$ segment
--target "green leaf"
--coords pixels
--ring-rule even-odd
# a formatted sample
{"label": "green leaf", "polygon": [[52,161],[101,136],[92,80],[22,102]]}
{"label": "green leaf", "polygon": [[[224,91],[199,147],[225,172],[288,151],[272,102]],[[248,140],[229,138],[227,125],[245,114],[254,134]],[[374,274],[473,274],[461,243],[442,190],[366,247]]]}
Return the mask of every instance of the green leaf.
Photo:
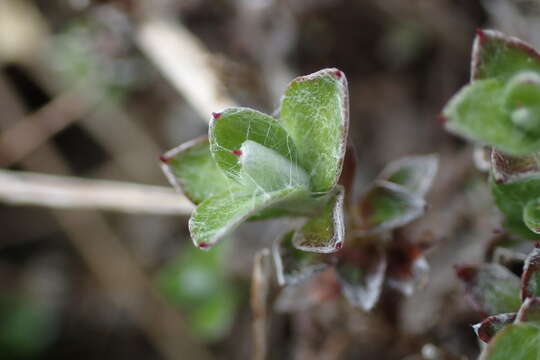
{"label": "green leaf", "polygon": [[505,313],[491,316],[487,318],[480,323],[473,325],[474,330],[479,339],[486,343],[487,343],[494,337],[497,332],[506,326],[513,323],[516,318],[517,313]]}
{"label": "green leaf", "polygon": [[513,123],[524,131],[528,132],[535,136],[540,135],[540,75],[534,72],[524,71],[513,77],[505,88],[505,104],[506,110],[510,112],[510,117]]}
{"label": "green leaf", "polygon": [[361,198],[358,205],[359,215],[355,231],[358,235],[362,235],[372,233],[378,233],[396,228],[404,225],[412,221],[420,216],[424,213],[425,203],[423,199],[416,196],[402,186],[387,181],[377,180],[373,185]]}
{"label": "green leaf", "polygon": [[289,201],[295,198],[303,198],[307,195],[305,189],[299,188],[288,188],[272,192],[253,192],[227,193],[210,198],[201,203],[194,212],[189,221],[189,227],[192,239],[195,245],[202,249],[207,249],[214,245],[218,240],[232,231],[245,220],[254,214],[281,201]]}
{"label": "green leaf", "polygon": [[540,358],[540,324],[536,323],[521,323],[510,325],[499,331],[480,355],[479,360],[534,360]]}
{"label": "green leaf", "polygon": [[540,244],[537,244],[533,249],[526,259],[524,264],[523,271],[521,278],[521,291],[520,293],[522,301],[529,297],[535,297],[540,296]]}
{"label": "green leaf", "polygon": [[456,269],[458,277],[465,282],[467,292],[469,293],[470,298],[477,310],[488,315],[516,312],[520,307],[521,303],[519,292],[520,285],[518,277],[506,268],[498,264],[491,263],[478,266],[461,266]]}
{"label": "green leaf", "polygon": [[497,78],[504,81],[519,72],[525,70],[531,70],[540,71],[540,55],[528,44],[518,39],[493,30],[478,30],[473,47],[471,78],[475,80],[482,79]]}
{"label": "green leaf", "polygon": [[296,164],[291,162],[276,152],[251,140],[247,140],[242,145],[240,149],[241,153],[240,158],[241,167],[240,176],[241,182],[249,188],[255,188],[267,192],[275,191],[289,187],[301,187],[309,190],[309,178],[305,171]]}
{"label": "green leaf", "polygon": [[475,81],[462,89],[455,95],[451,99],[443,110],[442,116],[447,120],[445,126],[448,131],[472,140],[487,144],[495,147],[499,150],[515,156],[525,155],[529,153],[540,149],[540,138],[524,128],[523,124],[517,125],[512,118],[510,112],[506,109],[503,84],[500,80],[490,79]]}
{"label": "green leaf", "polygon": [[294,234],[292,241],[295,247],[300,250],[321,253],[331,253],[340,249],[343,245],[345,228],[344,229],[343,210],[343,205],[344,191],[342,186],[337,186],[335,191],[329,197],[325,206],[319,214],[307,220],[305,224],[297,231]]}
{"label": "green leaf", "polygon": [[313,192],[322,193],[329,191],[337,182],[339,178],[345,153],[348,128],[348,95],[347,82],[344,74],[336,69],[325,69],[312,74],[294,79],[289,85],[282,100],[280,111],[280,116],[282,123],[292,137],[298,149],[300,165],[308,172],[311,178],[311,188]]}
{"label": "green leaf", "polygon": [[387,266],[387,260],[385,251],[381,247],[375,246],[355,248],[349,248],[345,249],[336,266],[338,280],[342,287],[342,292],[351,305],[358,307],[366,311],[371,310],[376,304],[381,294]]}
{"label": "green leaf", "polygon": [[233,192],[240,188],[236,183],[227,178],[215,162],[211,155],[208,138],[205,136],[185,143],[167,152],[160,158],[162,162],[161,166],[167,178],[173,187],[180,191],[196,205],[213,196],[227,192]]}
{"label": "green leaf", "polygon": [[540,176],[535,175],[511,182],[497,184],[492,178],[490,182],[493,197],[497,207],[505,214],[505,227],[514,234],[527,239],[539,239],[538,235],[534,233],[525,225],[523,217],[525,205],[532,199],[540,198]]}
{"label": "green leaf", "polygon": [[241,147],[247,139],[258,143],[279,154],[292,163],[297,165],[298,161],[296,147],[293,140],[278,121],[263,113],[247,108],[229,108],[220,113],[213,113],[214,117],[209,126],[210,149],[215,160],[219,167],[232,179],[242,183],[240,176],[241,169],[240,158]]}
{"label": "green leaf", "polygon": [[328,266],[319,254],[300,250],[295,247],[292,242],[294,231],[290,231],[279,240],[275,242],[272,249],[272,253],[278,282],[281,286],[286,285],[291,285],[299,283],[324,270]]}
{"label": "green leaf", "polygon": [[515,319],[515,323],[524,322],[540,322],[540,297],[530,297],[525,299]]}
{"label": "green leaf", "polygon": [[415,156],[405,157],[392,162],[387,165],[381,173],[378,178],[404,187],[417,196],[424,197],[431,186],[436,174],[438,166],[438,156],[433,154],[431,155]]}
{"label": "green leaf", "polygon": [[538,198],[529,201],[525,206],[523,210],[523,220],[525,224],[532,232],[536,234],[540,234],[540,199]]}

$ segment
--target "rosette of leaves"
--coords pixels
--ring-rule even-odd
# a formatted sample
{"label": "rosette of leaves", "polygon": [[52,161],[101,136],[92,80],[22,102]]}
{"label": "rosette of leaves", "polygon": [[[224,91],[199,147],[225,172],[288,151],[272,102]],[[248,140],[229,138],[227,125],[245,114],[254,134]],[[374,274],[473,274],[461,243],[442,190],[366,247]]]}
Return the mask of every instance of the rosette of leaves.
{"label": "rosette of leaves", "polygon": [[473,305],[486,319],[473,327],[479,339],[488,344],[484,349],[480,357],[481,360],[491,360],[506,359],[523,360],[536,359],[540,357],[540,244],[537,244],[525,260],[522,273],[520,278],[504,266],[498,263],[489,263],[476,266],[463,266],[457,267],[457,275],[465,283],[468,296]]}
{"label": "rosette of leaves", "polygon": [[491,185],[496,204],[506,217],[505,227],[516,235],[524,238],[537,239],[540,232],[540,60],[540,54],[529,45],[520,40],[492,30],[479,30],[474,41],[472,59],[471,82],[451,98],[441,114],[447,130],[461,136],[492,148],[491,167]]}
{"label": "rosette of leaves", "polygon": [[197,207],[189,221],[189,228],[194,245],[202,249],[208,249],[246,220],[257,220],[288,216],[307,217],[305,230],[296,237],[295,244],[299,249],[321,253],[334,252],[342,246],[344,230],[343,217],[343,189],[338,183],[345,153],[348,128],[348,88],[344,73],[336,69],[324,69],[315,73],[294,79],[289,85],[282,99],[279,111],[279,119],[249,108],[231,108],[212,114],[208,135],[181,145],[161,156],[163,170],[172,184],[184,193]]}
{"label": "rosette of leaves", "polygon": [[[295,289],[302,291],[303,283],[329,267],[334,267],[335,281],[329,283],[327,274],[319,283],[328,288],[338,288],[351,305],[369,311],[376,305],[385,284],[407,295],[412,293],[416,284],[426,277],[429,266],[423,254],[423,244],[411,242],[401,236],[395,236],[395,230],[415,220],[424,213],[426,204],[424,198],[435,176],[439,159],[434,155],[407,157],[390,163],[378,177],[358,199],[351,199],[346,208],[346,240],[344,248],[333,254],[307,253],[298,248],[298,239],[327,226],[321,219],[313,218],[302,227],[288,233],[273,245],[273,256],[279,284],[286,285],[282,301],[278,300],[278,309],[287,310],[285,303],[290,303],[289,308],[294,309],[297,305],[285,299],[294,297]],[[348,194],[355,192],[348,186]],[[332,208],[328,207],[326,211],[331,214]],[[328,293],[323,288],[320,293]]]}

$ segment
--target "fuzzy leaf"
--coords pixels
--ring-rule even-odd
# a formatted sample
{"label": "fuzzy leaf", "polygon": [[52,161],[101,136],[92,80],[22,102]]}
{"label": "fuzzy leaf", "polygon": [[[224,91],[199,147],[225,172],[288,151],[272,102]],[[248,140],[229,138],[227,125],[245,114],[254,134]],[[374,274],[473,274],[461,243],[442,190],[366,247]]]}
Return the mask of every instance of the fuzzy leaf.
{"label": "fuzzy leaf", "polygon": [[353,248],[344,249],[342,254],[336,267],[338,279],[342,287],[342,292],[347,299],[353,306],[361,308],[366,311],[371,310],[376,304],[380,296],[387,266],[387,260],[385,251],[380,247],[371,246],[373,247]]}
{"label": "fuzzy leaf", "polygon": [[540,296],[540,244],[537,244],[532,251],[528,256],[525,261],[521,278],[521,291],[520,293],[522,301],[529,297],[535,297]]}
{"label": "fuzzy leaf", "polygon": [[295,247],[300,250],[321,253],[331,253],[337,251],[343,246],[344,236],[343,201],[344,191],[342,186],[337,186],[333,194],[330,195],[328,200],[321,213],[309,219],[298,231],[294,233],[292,241]]}
{"label": "fuzzy leaf", "polygon": [[405,157],[392,162],[386,166],[379,176],[379,179],[400,185],[407,189],[412,193],[420,197],[424,197],[431,185],[437,172],[438,164],[438,155],[424,155],[422,156],[415,156]]}
{"label": "fuzzy leaf", "polygon": [[525,224],[532,232],[536,234],[540,234],[540,199],[537,198],[529,201],[525,206],[523,210],[523,220]]}
{"label": "fuzzy leaf", "polygon": [[205,136],[185,143],[167,152],[160,158],[162,162],[161,167],[170,183],[179,191],[180,191],[193,202],[197,204],[213,196],[226,192],[234,192],[239,188],[237,184],[228,179],[217,165],[211,155],[210,151],[208,138]]}
{"label": "fuzzy leaf", "polygon": [[540,55],[528,44],[518,39],[493,30],[478,30],[473,47],[471,77],[473,80],[493,78],[497,77],[502,80],[505,80],[517,73],[524,70],[533,70],[540,71]]}
{"label": "fuzzy leaf", "polygon": [[534,72],[524,71],[513,77],[505,88],[504,103],[506,110],[510,112],[510,118],[515,125],[524,131],[536,136],[540,135],[540,75]]}
{"label": "fuzzy leaf", "polygon": [[481,354],[478,360],[531,360],[540,358],[540,324],[536,323],[520,323],[506,326],[505,328],[498,332]]}
{"label": "fuzzy leaf", "polygon": [[397,184],[382,180],[378,180],[374,184],[361,198],[358,207],[360,217],[358,227],[354,230],[360,235],[368,233],[376,233],[392,229],[404,225],[421,216],[424,212],[425,203],[423,199],[414,195],[405,188]]}
{"label": "fuzzy leaf", "polygon": [[540,322],[540,298],[536,297],[530,297],[525,299],[519,311],[515,320],[516,323],[523,322]]}
{"label": "fuzzy leaf", "polygon": [[242,145],[240,149],[241,153],[240,158],[241,169],[240,174],[240,179],[243,184],[251,188],[255,188],[267,192],[276,191],[288,187],[301,187],[309,190],[309,179],[304,170],[281,155],[274,151],[256,142],[247,139]]}
{"label": "fuzzy leaf", "polygon": [[513,323],[516,318],[516,313],[505,313],[491,316],[487,318],[481,322],[472,326],[474,330],[479,339],[486,343],[487,343],[494,337],[496,333],[504,327],[508,325]]}
{"label": "fuzzy leaf", "polygon": [[501,80],[491,79],[475,81],[462,89],[452,97],[443,110],[442,116],[447,120],[445,124],[446,130],[469,139],[494,146],[499,150],[515,156],[524,155],[540,149],[540,138],[529,130],[521,123],[517,124],[505,106],[505,89]]}
{"label": "fuzzy leaf", "polygon": [[245,220],[255,213],[264,209],[281,201],[293,200],[296,197],[305,197],[305,190],[300,188],[288,188],[272,192],[227,193],[207,199],[198,206],[189,221],[189,227],[192,239],[195,245],[203,249],[207,249],[214,245],[218,240],[229,233]]}
{"label": "fuzzy leaf", "polygon": [[540,198],[540,177],[537,175],[524,177],[518,181],[497,184],[493,179],[490,183],[493,197],[497,207],[505,214],[505,227],[513,233],[526,239],[537,239],[540,237],[531,231],[524,223],[523,215],[524,207],[531,199]]}
{"label": "fuzzy leaf", "polygon": [[313,74],[294,79],[289,85],[282,100],[280,111],[280,116],[282,123],[292,137],[298,149],[300,164],[309,174],[311,178],[311,187],[313,192],[322,193],[329,191],[337,182],[339,178],[345,153],[348,128],[348,95],[347,82],[344,74],[336,69],[325,69]]}
{"label": "fuzzy leaf", "polygon": [[536,152],[522,156],[517,157],[504,154],[492,148],[491,157],[491,173],[496,184],[499,184],[515,182],[524,179],[533,175],[540,175],[540,153]]}
{"label": "fuzzy leaf", "polygon": [[466,289],[474,306],[481,312],[487,315],[515,312],[519,309],[521,302],[519,296],[519,280],[517,276],[501,265],[500,264],[483,264],[477,267],[471,266],[462,266],[457,268],[457,274],[459,278],[465,282]]}
{"label": "fuzzy leaf", "polygon": [[295,248],[292,241],[294,230],[284,235],[280,240],[275,242],[272,250],[274,262],[276,270],[278,283],[282,286],[286,284],[290,285],[298,283],[307,279],[325,269],[328,265],[323,262],[321,255],[311,252],[303,251]]}
{"label": "fuzzy leaf", "polygon": [[240,174],[241,166],[239,152],[242,145],[247,139],[260,144],[284,157],[287,160],[294,164],[298,161],[296,149],[293,139],[288,135],[286,130],[281,125],[278,121],[263,113],[247,108],[229,108],[220,113],[213,114],[213,118],[210,123],[209,129],[210,149],[215,160],[219,167],[232,179],[241,183]]}

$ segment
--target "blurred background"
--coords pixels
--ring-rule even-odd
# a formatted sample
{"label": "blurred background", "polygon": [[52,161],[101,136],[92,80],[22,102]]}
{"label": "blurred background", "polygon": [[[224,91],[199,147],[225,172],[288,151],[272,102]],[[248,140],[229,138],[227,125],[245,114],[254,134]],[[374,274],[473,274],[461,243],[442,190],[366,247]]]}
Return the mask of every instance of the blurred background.
{"label": "blurred background", "polygon": [[[170,190],[157,162],[161,153],[187,140],[206,133],[209,114],[233,103],[273,113],[289,80],[330,66],[343,70],[349,80],[351,125],[350,140],[359,155],[359,187],[370,182],[388,161],[410,154],[440,153],[440,170],[428,200],[431,206],[426,216],[403,230],[412,238],[430,230],[434,245],[427,256],[431,266],[430,281],[408,298],[389,292],[371,314],[362,313],[338,298],[311,304],[301,296],[291,298],[295,311],[282,313],[269,309],[269,359],[474,359],[480,350],[470,325],[482,319],[467,304],[451,267],[455,264],[480,262],[500,222],[486,187],[485,175],[474,167],[471,146],[445,132],[435,118],[449,97],[468,81],[471,45],[477,27],[495,28],[540,46],[540,4],[534,0],[288,0],[0,0],[0,291],[0,359],[251,359],[253,348],[250,306],[250,282],[254,253],[271,244],[277,223],[249,223],[209,253],[193,248],[187,228],[190,205]],[[97,195],[110,194],[112,205]],[[280,296],[274,285],[270,299]]]}

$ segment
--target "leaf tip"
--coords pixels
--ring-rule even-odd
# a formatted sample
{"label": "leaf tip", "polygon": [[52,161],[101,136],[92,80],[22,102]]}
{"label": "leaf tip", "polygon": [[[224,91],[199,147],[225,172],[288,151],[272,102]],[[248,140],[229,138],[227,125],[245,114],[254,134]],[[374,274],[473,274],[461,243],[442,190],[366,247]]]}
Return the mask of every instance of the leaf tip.
{"label": "leaf tip", "polygon": [[437,122],[442,125],[445,125],[448,121],[448,117],[447,117],[441,113],[437,117]]}
{"label": "leaf tip", "polygon": [[475,267],[471,265],[455,265],[454,267],[456,274],[457,277],[467,283],[471,281],[474,277],[475,276],[477,271],[476,267]]}
{"label": "leaf tip", "polygon": [[240,150],[230,150],[229,152],[232,154],[236,156],[240,156],[242,155],[242,151]]}
{"label": "leaf tip", "polygon": [[218,112],[212,112],[211,114],[213,119],[217,120],[221,117],[222,113]]}
{"label": "leaf tip", "polygon": [[170,161],[172,159],[165,154],[159,156],[159,160],[161,163],[168,164]]}
{"label": "leaf tip", "polygon": [[343,76],[343,72],[339,70],[334,70],[332,74],[338,79],[341,79]]}
{"label": "leaf tip", "polygon": [[335,247],[338,251],[339,250],[343,247],[343,242],[339,242],[335,244]]}
{"label": "leaf tip", "polygon": [[199,249],[206,250],[210,250],[208,249],[212,246],[209,243],[205,242],[201,242],[197,244],[197,246]]}

